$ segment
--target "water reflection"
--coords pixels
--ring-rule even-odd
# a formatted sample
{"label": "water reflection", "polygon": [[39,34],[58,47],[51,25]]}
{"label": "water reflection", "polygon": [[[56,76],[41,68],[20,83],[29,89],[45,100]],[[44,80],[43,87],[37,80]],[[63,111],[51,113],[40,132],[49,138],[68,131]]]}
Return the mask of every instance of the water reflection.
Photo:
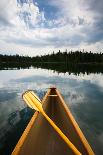
{"label": "water reflection", "polygon": [[46,69],[55,71],[59,73],[64,73],[68,72],[69,76],[71,73],[75,73],[73,74],[77,75],[81,73],[85,74],[86,72],[87,74],[94,73],[103,73],[103,64],[99,63],[101,64],[97,63],[74,63],[76,64],[72,63],[1,63],[0,66],[0,70],[8,70],[13,69],[11,70],[28,69],[32,67],[37,68],[39,68]]}
{"label": "water reflection", "polygon": [[5,122],[5,126],[0,129],[0,132],[3,134],[0,134],[0,138],[1,146],[0,144],[1,149],[1,153],[2,155],[6,155],[11,154],[11,152],[16,144],[18,140],[21,135],[21,134],[24,130],[32,115],[33,115],[33,111],[29,108],[25,108],[19,111],[12,112],[8,117],[7,121]]}
{"label": "water reflection", "polygon": [[33,69],[17,70],[10,70],[6,71],[6,70],[0,72],[0,78],[1,76],[0,83],[0,146],[1,154],[9,155],[11,151],[14,147],[29,121],[34,112],[31,109],[27,108],[22,100],[21,96],[24,91],[28,89],[32,89],[38,94],[41,99],[45,94],[47,90],[50,86],[55,85],[60,91],[65,99],[66,102],[76,119],[93,148],[97,154],[103,154],[103,118],[103,74],[79,74],[79,76],[72,74],[68,75],[68,73],[64,74],[59,74],[50,70],[37,69]]}
{"label": "water reflection", "polygon": [[6,102],[4,101],[9,100],[16,97],[16,92],[8,92],[10,91],[3,89],[5,90],[0,90],[0,101],[2,102]]}
{"label": "water reflection", "polygon": [[59,73],[64,73],[68,72],[69,76],[71,73],[75,73],[73,74],[78,75],[81,73],[85,74],[86,72],[87,74],[94,73],[103,73],[103,64],[97,64],[95,63],[91,64],[93,63],[88,64],[90,63],[86,63],[82,64],[84,63],[79,64],[75,63],[77,64],[72,63],[74,64],[70,63],[42,63],[36,64],[37,63],[33,64],[34,67],[53,70]]}
{"label": "water reflection", "polygon": [[15,70],[18,69],[16,70],[23,69],[30,68],[32,64],[30,63],[19,63],[21,62],[18,63],[14,62],[16,63],[5,62],[4,63],[0,63],[0,70],[10,70],[11,69]]}

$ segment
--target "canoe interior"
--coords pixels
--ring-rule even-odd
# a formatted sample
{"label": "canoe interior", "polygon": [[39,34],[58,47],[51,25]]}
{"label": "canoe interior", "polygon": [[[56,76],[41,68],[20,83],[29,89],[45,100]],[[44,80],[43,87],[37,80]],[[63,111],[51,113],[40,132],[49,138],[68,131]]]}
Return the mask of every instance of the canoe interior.
{"label": "canoe interior", "polygon": [[[34,123],[27,136],[23,144],[18,153],[18,155],[70,155],[74,154],[68,147],[67,145],[56,132],[49,124],[41,114],[42,113],[38,113]],[[80,139],[72,123],[65,110],[59,96],[48,96],[51,95],[56,95],[56,91],[55,89],[51,89],[45,100],[43,104],[43,108],[48,115],[56,124],[71,141],[83,155],[87,155],[88,153]]]}

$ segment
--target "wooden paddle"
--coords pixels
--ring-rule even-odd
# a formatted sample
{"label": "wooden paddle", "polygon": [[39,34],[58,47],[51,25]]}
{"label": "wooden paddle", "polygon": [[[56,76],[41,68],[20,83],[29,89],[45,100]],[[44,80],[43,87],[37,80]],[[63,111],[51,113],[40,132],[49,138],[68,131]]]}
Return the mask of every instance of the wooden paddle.
{"label": "wooden paddle", "polygon": [[82,155],[72,143],[65,135],[59,128],[58,126],[57,128],[57,126],[48,116],[44,111],[42,107],[41,101],[40,100],[35,94],[33,91],[28,91],[24,93],[23,96],[24,101],[26,102],[29,107],[36,110],[37,111],[41,112],[42,114],[45,118],[55,130],[59,135],[72,150],[76,155]]}

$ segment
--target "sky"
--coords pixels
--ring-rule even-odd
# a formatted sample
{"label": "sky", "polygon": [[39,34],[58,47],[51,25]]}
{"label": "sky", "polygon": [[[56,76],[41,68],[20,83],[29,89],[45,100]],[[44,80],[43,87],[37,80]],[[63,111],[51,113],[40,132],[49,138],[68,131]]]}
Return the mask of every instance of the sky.
{"label": "sky", "polygon": [[62,51],[69,50],[67,51],[74,50],[72,51],[78,50],[82,50],[96,52],[103,52],[103,0],[0,0],[0,54],[15,54],[35,56],[36,55],[42,55],[50,53],[54,51],[56,52],[60,49]]}

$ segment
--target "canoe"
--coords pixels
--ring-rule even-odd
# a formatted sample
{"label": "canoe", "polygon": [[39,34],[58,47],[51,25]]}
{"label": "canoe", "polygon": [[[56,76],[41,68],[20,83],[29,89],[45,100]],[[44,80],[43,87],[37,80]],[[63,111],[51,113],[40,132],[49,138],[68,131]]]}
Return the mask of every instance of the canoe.
{"label": "canoe", "polygon": [[[24,132],[21,137],[14,149],[12,153],[12,155],[74,155],[74,153],[67,145],[58,134],[47,121],[43,116],[42,114],[36,111],[30,121]],[[47,92],[42,101],[42,105],[44,110],[46,113],[55,123],[68,138],[77,149],[84,155],[94,155],[94,153],[92,149],[82,132],[79,126],[75,120],[73,116],[65,103],[59,91],[55,88],[50,88]]]}

